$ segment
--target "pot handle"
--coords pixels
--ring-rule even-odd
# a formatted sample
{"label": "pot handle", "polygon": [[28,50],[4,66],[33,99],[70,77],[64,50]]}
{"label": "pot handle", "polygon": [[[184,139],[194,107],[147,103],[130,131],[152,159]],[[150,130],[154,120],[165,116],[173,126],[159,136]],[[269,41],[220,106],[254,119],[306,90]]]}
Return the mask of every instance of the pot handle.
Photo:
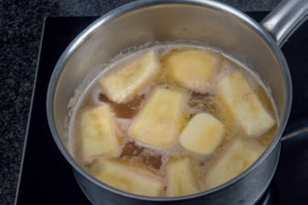
{"label": "pot handle", "polygon": [[306,19],[308,15],[308,0],[284,0],[272,11],[261,21],[261,25],[270,33],[280,47],[283,45],[288,38]]}

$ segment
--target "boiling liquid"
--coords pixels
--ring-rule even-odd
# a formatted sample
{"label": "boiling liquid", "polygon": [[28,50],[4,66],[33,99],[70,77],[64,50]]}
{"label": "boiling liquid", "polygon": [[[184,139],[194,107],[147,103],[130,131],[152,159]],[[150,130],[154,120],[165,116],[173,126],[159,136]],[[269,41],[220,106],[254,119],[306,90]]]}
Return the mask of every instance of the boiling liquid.
{"label": "boiling liquid", "polygon": [[[248,81],[250,85],[261,101],[268,113],[275,118],[276,122],[278,122],[277,116],[273,102],[266,88],[259,79],[253,72],[224,53],[216,51],[210,48],[191,44],[168,44],[166,45],[157,45],[134,52],[121,57],[117,57],[118,61],[103,69],[108,71],[105,71],[99,76],[95,80],[82,96],[79,101],[75,109],[73,120],[71,121],[72,131],[70,134],[73,150],[73,154],[81,166],[87,167],[92,161],[83,162],[79,156],[79,137],[80,129],[78,125],[81,113],[105,103],[109,104],[115,116],[118,129],[117,135],[121,144],[121,149],[120,154],[117,159],[135,164],[142,164],[146,166],[155,173],[160,176],[165,180],[166,165],[171,158],[176,158],[186,156],[190,156],[194,161],[195,170],[198,175],[199,181],[203,191],[208,189],[202,181],[212,163],[215,162],[224,149],[226,144],[236,137],[240,137],[247,138],[230,117],[226,115],[225,109],[218,100],[216,94],[215,85],[205,93],[201,93],[187,90],[190,97],[181,124],[180,132],[195,114],[205,112],[212,115],[223,123],[225,128],[225,133],[222,141],[218,147],[211,155],[201,156],[182,148],[177,141],[169,148],[162,149],[153,147],[146,146],[140,143],[136,142],[129,136],[128,131],[132,121],[155,86],[160,85],[167,88],[180,87],[173,79],[168,76],[168,71],[164,65],[164,59],[169,55],[179,50],[190,49],[199,49],[210,50],[224,57],[222,68],[214,84],[224,76],[236,71],[240,71]],[[112,72],[112,68],[131,60],[137,56],[149,50],[152,49],[159,53],[161,64],[161,70],[160,77],[140,91],[136,97],[127,103],[120,104],[110,101],[101,90],[98,81],[107,72]],[[268,146],[274,137],[277,130],[277,124],[266,133],[254,139],[264,146]],[[162,190],[162,197],[166,192]]]}

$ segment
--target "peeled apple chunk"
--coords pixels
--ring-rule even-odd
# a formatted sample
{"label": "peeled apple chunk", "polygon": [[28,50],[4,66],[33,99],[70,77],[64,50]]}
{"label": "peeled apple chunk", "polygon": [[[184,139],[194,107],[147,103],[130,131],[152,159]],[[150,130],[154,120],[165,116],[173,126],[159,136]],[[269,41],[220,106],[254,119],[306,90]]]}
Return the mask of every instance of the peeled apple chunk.
{"label": "peeled apple chunk", "polygon": [[167,190],[166,194],[168,197],[172,197],[189,195],[194,194],[200,192],[200,188],[199,187],[196,173],[193,164],[192,159],[188,157],[183,157],[185,158],[174,159],[169,162],[167,166],[167,170],[166,174],[167,178]]}
{"label": "peeled apple chunk", "polygon": [[181,119],[183,114],[183,111],[187,97],[185,92],[180,90],[173,90],[158,86],[155,89],[147,101],[144,106],[134,119],[130,128],[129,134],[133,138],[138,142],[154,147],[165,148],[171,146],[175,139],[178,137]]}
{"label": "peeled apple chunk", "polygon": [[154,79],[156,78],[159,72],[160,64],[157,55],[154,51],[150,51],[138,57],[132,61],[122,65],[109,73],[102,78],[99,82],[100,86],[104,93],[108,98],[114,102],[119,103],[125,103],[131,100],[135,96],[137,95],[139,90]]}
{"label": "peeled apple chunk", "polygon": [[226,76],[219,82],[218,87],[218,97],[222,103],[227,109],[231,114],[233,118],[238,124],[242,130],[246,133],[248,137],[256,137],[262,135],[275,125],[275,121],[271,115],[266,111],[262,104],[260,100],[249,85],[243,75],[239,72],[235,72],[231,74]]}
{"label": "peeled apple chunk", "polygon": [[88,111],[82,113],[81,120],[81,143],[80,141],[82,160],[90,160],[96,157],[101,155],[105,155],[116,156],[119,151],[119,146],[118,141],[115,130],[115,121],[114,117],[111,112],[109,105],[105,104],[98,107]]}
{"label": "peeled apple chunk", "polygon": [[218,120],[209,114],[205,113],[201,113],[194,116],[189,122],[182,132],[179,138],[180,144],[186,149],[201,155],[211,154],[217,147],[221,142],[224,131],[224,127],[222,123]]}
{"label": "peeled apple chunk", "polygon": [[222,58],[218,55],[213,52],[204,50],[185,50],[181,51],[176,51],[165,59],[167,69],[170,69],[170,74],[172,78],[182,86],[197,92],[206,92],[209,88],[218,72],[222,63]]}
{"label": "peeled apple chunk", "polygon": [[117,189],[134,194],[146,196],[158,197],[161,196],[161,192],[163,188],[163,185],[160,178],[148,170],[142,167],[133,166],[128,164],[122,163],[118,161],[114,160],[98,159],[88,168],[88,172],[96,178],[106,184]]}
{"label": "peeled apple chunk", "polygon": [[243,172],[255,162],[262,154],[265,150],[265,147],[261,145],[254,141],[247,139],[236,138],[228,145],[222,154],[212,166],[209,170],[206,176],[205,180],[207,189],[213,188],[217,186],[221,185],[227,182],[237,176]]}

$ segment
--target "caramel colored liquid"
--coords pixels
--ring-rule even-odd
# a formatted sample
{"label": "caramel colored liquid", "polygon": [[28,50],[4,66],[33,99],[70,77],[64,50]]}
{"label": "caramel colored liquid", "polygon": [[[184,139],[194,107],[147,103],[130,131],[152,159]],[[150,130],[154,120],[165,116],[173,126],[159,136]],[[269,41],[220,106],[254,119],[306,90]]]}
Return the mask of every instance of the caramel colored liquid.
{"label": "caramel colored liquid", "polygon": [[[227,143],[231,141],[236,137],[246,137],[226,114],[225,109],[218,100],[214,88],[206,93],[201,93],[193,91],[188,91],[190,96],[181,125],[180,131],[184,128],[192,117],[196,114],[205,112],[210,114],[222,122],[225,127],[225,135],[221,143],[214,153],[206,156],[201,156],[186,150],[176,141],[172,147],[164,149],[151,148],[133,140],[128,134],[129,126],[134,118],[142,108],[144,103],[152,89],[146,89],[146,91],[137,96],[127,103],[123,104],[119,104],[111,101],[100,90],[98,82],[94,82],[90,88],[83,95],[75,111],[75,117],[71,124],[74,128],[71,137],[75,147],[74,152],[77,160],[79,159],[78,154],[80,134],[78,126],[80,115],[85,111],[98,106],[104,103],[109,104],[117,122],[119,130],[117,135],[121,142],[121,148],[120,153],[117,159],[130,163],[139,163],[151,170],[160,176],[165,180],[166,169],[166,165],[171,158],[178,158],[184,156],[190,156],[194,161],[196,172],[198,176],[200,184],[202,183],[202,178],[206,173],[211,164],[215,162]],[[224,60],[224,67],[219,75],[223,76],[227,74],[238,70],[242,72],[261,101],[268,113],[278,121],[277,116],[273,102],[265,86],[255,76],[252,72],[233,61],[230,57],[220,54]],[[162,70],[159,78],[154,81],[152,87],[159,85],[163,85],[166,87],[180,87],[175,81],[168,76],[168,72],[164,66],[164,57],[185,48],[192,48],[196,49],[193,45],[167,45],[157,46],[153,48],[156,52],[160,53]],[[274,137],[278,127],[276,125],[263,135],[255,139],[259,143],[265,146],[269,146]],[[165,196],[167,186],[162,192],[162,196]],[[208,189],[202,185],[203,191]],[[198,47],[197,49],[207,49]],[[134,54],[129,54],[133,58]]]}

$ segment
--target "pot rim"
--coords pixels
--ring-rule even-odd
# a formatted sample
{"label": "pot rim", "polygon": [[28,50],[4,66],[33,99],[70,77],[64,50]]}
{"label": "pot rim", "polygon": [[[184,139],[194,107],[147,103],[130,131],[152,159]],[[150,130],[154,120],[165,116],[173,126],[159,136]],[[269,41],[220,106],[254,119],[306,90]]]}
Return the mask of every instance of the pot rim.
{"label": "pot rim", "polygon": [[[142,1],[137,1],[126,4],[107,13],[92,23],[77,36],[69,45],[62,54],[57,63],[52,74],[47,93],[47,101],[46,106],[48,122],[52,135],[58,147],[63,155],[73,168],[84,176],[94,184],[114,193],[127,197],[146,201],[165,202],[172,202],[182,200],[187,200],[211,194],[223,189],[240,180],[251,173],[255,169],[263,162],[276,146],[280,139],[284,130],[290,113],[292,100],[292,86],[290,74],[287,63],[282,52],[277,44],[270,34],[258,23],[244,13],[230,6],[223,3],[210,0],[144,0]],[[212,189],[191,195],[178,197],[150,197],[132,194],[114,188],[98,180],[82,169],[65,148],[60,139],[55,124],[55,120],[53,115],[54,111],[54,96],[58,80],[62,72],[64,66],[77,49],[99,29],[101,25],[107,24],[127,13],[144,8],[162,5],[171,5],[174,4],[182,4],[194,6],[206,7],[232,16],[246,25],[262,38],[267,44],[276,56],[282,70],[286,88],[285,103],[285,107],[279,127],[275,137],[270,145],[257,161],[241,174],[229,181]]]}

